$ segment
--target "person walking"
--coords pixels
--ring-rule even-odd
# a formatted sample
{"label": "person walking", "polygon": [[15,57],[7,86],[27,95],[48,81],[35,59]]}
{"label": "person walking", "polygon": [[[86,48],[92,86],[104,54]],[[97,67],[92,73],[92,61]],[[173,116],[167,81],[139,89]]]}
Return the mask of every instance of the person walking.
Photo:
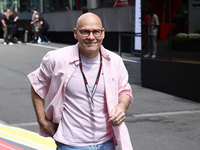
{"label": "person walking", "polygon": [[37,43],[39,44],[48,43],[49,45],[50,42],[48,38],[46,37],[46,33],[49,28],[49,25],[46,20],[42,17],[41,17],[37,14],[35,14],[35,18],[39,20],[39,27],[38,28],[39,32],[38,32],[41,39],[41,42]]}
{"label": "person walking", "polygon": [[32,31],[34,34],[34,36],[33,43],[37,43],[39,37],[38,30],[39,32],[38,28],[39,24],[39,20],[35,18],[35,14],[38,14],[37,10],[34,6],[31,10],[33,12],[32,17],[32,21],[30,23],[32,26]]}
{"label": "person walking", "polygon": [[153,9],[150,9],[149,12],[150,17],[149,18],[148,33],[148,53],[145,55],[143,56],[146,57],[156,58],[157,48],[157,37],[159,22],[158,16],[154,13]]}
{"label": "person walking", "polygon": [[14,18],[17,18],[15,22],[13,24],[13,29],[14,27],[13,31],[13,35],[15,35],[17,30],[17,20],[19,19],[18,14],[18,9],[12,9]]}
{"label": "person walking", "polygon": [[142,22],[142,31],[143,35],[142,33],[143,37],[142,39],[145,49],[145,53],[148,54],[148,31],[149,19],[150,15],[146,12],[148,11],[144,11],[144,18]]}
{"label": "person walking", "polygon": [[[5,39],[7,34],[7,30],[6,21],[7,9],[5,9],[4,13],[2,15],[1,19],[3,32],[3,38]],[[6,44],[5,41],[4,44]]]}
{"label": "person walking", "polygon": [[[38,122],[40,126],[40,135],[53,137],[57,145],[57,150],[69,150],[73,149],[88,150],[94,149],[103,150],[115,150],[115,145],[118,145],[119,150],[132,150],[132,145],[130,139],[129,133],[124,121],[126,111],[133,101],[131,88],[128,82],[128,73],[120,56],[106,49],[102,46],[102,42],[105,36],[105,30],[102,26],[102,22],[98,16],[89,12],[80,16],[77,21],[76,28],[74,28],[74,36],[78,41],[78,43],[74,45],[62,48],[58,50],[48,52],[44,57],[42,62],[39,68],[28,75],[28,77],[31,83],[31,92],[33,105],[35,110]],[[45,112],[45,99],[48,92],[49,94],[49,104]]]}
{"label": "person walking", "polygon": [[14,22],[16,22],[18,18],[18,15],[16,18],[13,14],[13,11],[11,9],[7,9],[6,22],[7,30],[7,34],[4,40],[4,45],[10,44],[8,45],[13,45],[13,39],[14,25],[13,27]]}

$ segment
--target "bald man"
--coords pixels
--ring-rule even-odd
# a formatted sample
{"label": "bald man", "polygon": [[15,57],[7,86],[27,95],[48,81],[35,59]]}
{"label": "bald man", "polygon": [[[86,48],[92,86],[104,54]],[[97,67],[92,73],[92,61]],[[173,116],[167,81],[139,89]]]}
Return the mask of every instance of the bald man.
{"label": "bald man", "polygon": [[[40,127],[40,135],[53,137],[57,145],[57,150],[91,150],[95,149],[102,150],[115,150],[115,146],[118,145],[119,150],[132,150],[129,134],[126,126],[124,122],[125,118],[125,113],[132,102],[132,93],[130,85],[128,82],[128,74],[121,57],[103,47],[102,43],[105,36],[105,30],[102,26],[102,22],[98,16],[92,13],[87,13],[82,15],[78,18],[76,28],[74,28],[74,37],[79,41],[76,45],[49,52],[45,55],[39,68],[28,75],[28,77],[31,83],[31,92],[33,104]],[[46,96],[49,92],[49,104],[45,111],[44,105]]]}

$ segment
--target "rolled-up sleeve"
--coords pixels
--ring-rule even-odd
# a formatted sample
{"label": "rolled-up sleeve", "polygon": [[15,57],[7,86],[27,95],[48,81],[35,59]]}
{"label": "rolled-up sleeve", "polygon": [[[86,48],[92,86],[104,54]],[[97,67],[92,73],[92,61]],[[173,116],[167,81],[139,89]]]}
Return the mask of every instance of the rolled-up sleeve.
{"label": "rolled-up sleeve", "polygon": [[42,62],[39,68],[28,75],[28,79],[30,80],[32,86],[37,94],[43,99],[45,99],[46,96],[48,92],[51,80],[51,78],[53,70],[54,63],[52,62],[53,58],[52,60],[52,55],[49,54],[51,53],[47,53],[43,58]]}

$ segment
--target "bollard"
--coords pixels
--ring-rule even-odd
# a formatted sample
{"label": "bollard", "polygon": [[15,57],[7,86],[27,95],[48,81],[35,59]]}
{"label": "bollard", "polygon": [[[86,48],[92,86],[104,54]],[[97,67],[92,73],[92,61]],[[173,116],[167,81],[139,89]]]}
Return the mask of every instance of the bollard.
{"label": "bollard", "polygon": [[24,37],[24,42],[26,45],[27,41],[28,35],[28,30],[25,30]]}

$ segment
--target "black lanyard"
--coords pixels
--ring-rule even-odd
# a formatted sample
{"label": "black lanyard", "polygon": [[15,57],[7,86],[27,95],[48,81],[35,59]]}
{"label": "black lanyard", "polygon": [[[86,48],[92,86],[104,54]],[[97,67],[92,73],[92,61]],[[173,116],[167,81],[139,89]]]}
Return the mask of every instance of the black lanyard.
{"label": "black lanyard", "polygon": [[79,59],[80,69],[84,80],[87,91],[89,94],[93,107],[94,107],[94,104],[93,97],[95,93],[99,80],[100,74],[102,67],[102,55],[100,51],[100,64],[99,69],[95,83],[93,87],[92,94],[91,93],[89,89],[89,86],[86,78],[83,72],[82,67],[82,63],[80,55],[80,52],[79,55]]}

